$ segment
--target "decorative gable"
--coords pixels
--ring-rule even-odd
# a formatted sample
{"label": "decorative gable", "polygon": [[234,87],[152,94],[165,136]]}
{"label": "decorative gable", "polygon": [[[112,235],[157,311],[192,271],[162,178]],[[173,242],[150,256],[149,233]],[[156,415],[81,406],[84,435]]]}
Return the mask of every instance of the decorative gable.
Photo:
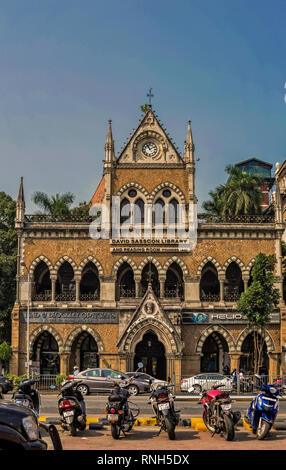
{"label": "decorative gable", "polygon": [[125,164],[135,163],[139,165],[144,164],[170,163],[171,164],[183,163],[182,158],[172,142],[168,135],[159,122],[150,105],[148,110],[143,117],[139,125],[130,138],[118,157],[116,164],[119,166]]}

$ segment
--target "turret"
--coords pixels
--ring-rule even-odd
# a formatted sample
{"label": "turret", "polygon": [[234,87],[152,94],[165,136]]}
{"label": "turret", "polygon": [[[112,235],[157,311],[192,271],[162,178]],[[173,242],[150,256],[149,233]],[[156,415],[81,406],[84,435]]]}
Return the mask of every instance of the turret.
{"label": "turret", "polygon": [[24,194],[23,181],[23,177],[21,177],[19,190],[18,197],[16,203],[16,212],[15,225],[15,229],[20,228],[23,226],[25,217],[25,203]]}
{"label": "turret", "polygon": [[196,202],[197,200],[195,194],[195,169],[194,152],[195,148],[193,140],[192,132],[191,127],[191,122],[189,119],[188,123],[187,134],[186,140],[184,146],[184,161],[186,165],[186,168],[188,175],[189,197],[190,201]]}

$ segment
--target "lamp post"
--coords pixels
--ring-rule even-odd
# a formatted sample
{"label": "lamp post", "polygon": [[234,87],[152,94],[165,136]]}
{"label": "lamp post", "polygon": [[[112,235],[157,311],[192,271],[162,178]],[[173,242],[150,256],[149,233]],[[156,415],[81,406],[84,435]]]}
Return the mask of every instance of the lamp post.
{"label": "lamp post", "polygon": [[26,351],[26,355],[27,359],[26,360],[27,378],[29,378],[30,374],[30,344],[29,340],[30,332],[30,273],[24,261],[23,260],[20,264],[27,269],[28,275],[28,292],[27,311],[27,315],[26,322],[27,326]]}

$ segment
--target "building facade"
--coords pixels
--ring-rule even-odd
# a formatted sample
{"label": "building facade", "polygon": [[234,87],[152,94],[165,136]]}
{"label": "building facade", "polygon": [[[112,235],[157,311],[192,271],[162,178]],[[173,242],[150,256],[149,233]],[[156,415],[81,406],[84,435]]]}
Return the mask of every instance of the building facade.
{"label": "building facade", "polygon": [[[190,121],[188,125],[183,157],[178,151],[150,105],[121,152],[116,158],[110,120],[106,139],[103,177],[91,199],[91,206],[97,208],[100,203],[107,211],[99,217],[56,219],[52,217],[26,214],[22,179],[17,202],[16,228],[18,235],[18,257],[17,296],[12,315],[12,344],[13,354],[10,368],[12,373],[24,374],[27,355],[27,317],[29,313],[29,345],[30,361],[39,365],[42,374],[70,374],[75,363],[82,369],[98,366],[125,371],[134,371],[139,361],[143,362],[147,373],[160,378],[188,376],[199,372],[222,371],[224,366],[251,371],[252,331],[236,309],[236,301],[251,281],[251,269],[257,253],[277,254],[276,283],[282,295],[283,285],[281,242],[284,229],[280,191],[276,191],[273,204],[274,212],[264,216],[242,217],[226,221],[218,217],[203,219],[197,218],[196,243],[189,249],[182,249],[178,230],[180,207],[188,215],[190,207],[196,206],[194,145]],[[273,312],[266,333],[263,367],[273,376],[285,372],[284,346],[286,341],[284,298]],[[120,231],[113,233],[111,227],[115,218]],[[189,230],[190,221],[186,217],[184,227]],[[148,230],[145,234],[143,229],[147,224]]]}

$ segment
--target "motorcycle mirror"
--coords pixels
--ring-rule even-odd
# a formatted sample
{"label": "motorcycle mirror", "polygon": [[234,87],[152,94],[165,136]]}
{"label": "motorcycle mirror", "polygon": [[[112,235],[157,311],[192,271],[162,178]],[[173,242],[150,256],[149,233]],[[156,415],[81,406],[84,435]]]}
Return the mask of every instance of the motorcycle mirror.
{"label": "motorcycle mirror", "polygon": [[56,386],[52,384],[52,386],[51,384],[49,388],[53,390],[54,388],[55,390]]}
{"label": "motorcycle mirror", "polygon": [[259,379],[261,379],[261,375],[257,374],[255,374],[255,378],[256,377]]}
{"label": "motorcycle mirror", "polygon": [[143,366],[144,366],[142,362],[140,362],[137,364],[138,368],[143,368]]}

